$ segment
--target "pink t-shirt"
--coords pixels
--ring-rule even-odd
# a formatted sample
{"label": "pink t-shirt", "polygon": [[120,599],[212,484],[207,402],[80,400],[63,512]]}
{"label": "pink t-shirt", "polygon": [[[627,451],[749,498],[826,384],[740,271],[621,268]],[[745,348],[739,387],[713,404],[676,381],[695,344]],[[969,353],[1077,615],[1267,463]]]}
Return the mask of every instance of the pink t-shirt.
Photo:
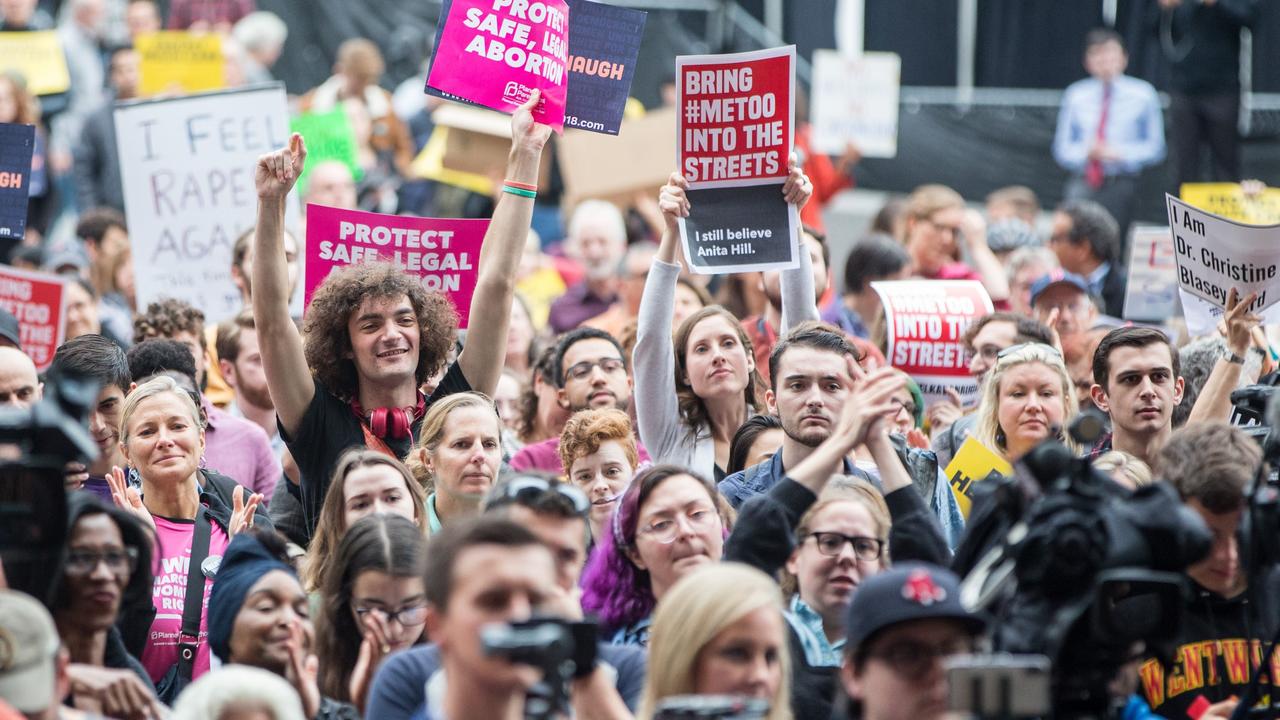
{"label": "pink t-shirt", "polygon": [[[155,516],[158,546],[154,566],[153,603],[156,613],[141,660],[152,680],[157,683],[178,660],[178,646],[187,581],[187,569],[190,561],[195,525],[194,520],[175,520]],[[210,649],[208,643],[207,615],[209,596],[214,582],[206,579],[197,653],[193,671],[194,680],[210,669]],[[212,523],[209,556],[221,558],[230,540],[217,523]]]}

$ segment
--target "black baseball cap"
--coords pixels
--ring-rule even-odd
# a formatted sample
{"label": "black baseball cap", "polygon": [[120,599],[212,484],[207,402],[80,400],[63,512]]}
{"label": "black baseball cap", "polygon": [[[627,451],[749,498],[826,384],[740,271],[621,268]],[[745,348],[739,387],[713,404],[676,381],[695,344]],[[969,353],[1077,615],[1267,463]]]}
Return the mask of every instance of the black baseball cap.
{"label": "black baseball cap", "polygon": [[865,579],[853,595],[846,624],[847,646],[851,649],[857,648],[882,630],[905,622],[928,619],[951,619],[963,622],[974,635],[980,633],[986,626],[985,620],[965,608],[960,601],[960,580],[953,572],[937,566],[923,563],[901,563],[886,571]]}
{"label": "black baseball cap", "polygon": [[0,345],[11,345],[17,349],[21,350],[19,323],[14,315],[4,308],[0,308]]}

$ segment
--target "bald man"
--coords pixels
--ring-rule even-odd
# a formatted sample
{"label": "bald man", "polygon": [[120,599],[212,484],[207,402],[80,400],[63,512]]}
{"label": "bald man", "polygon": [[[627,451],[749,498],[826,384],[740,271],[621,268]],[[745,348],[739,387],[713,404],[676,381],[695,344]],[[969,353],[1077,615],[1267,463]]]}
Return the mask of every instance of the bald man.
{"label": "bald man", "polygon": [[12,347],[0,346],[0,407],[28,408],[41,401],[43,385],[39,381],[34,363],[24,352]]}

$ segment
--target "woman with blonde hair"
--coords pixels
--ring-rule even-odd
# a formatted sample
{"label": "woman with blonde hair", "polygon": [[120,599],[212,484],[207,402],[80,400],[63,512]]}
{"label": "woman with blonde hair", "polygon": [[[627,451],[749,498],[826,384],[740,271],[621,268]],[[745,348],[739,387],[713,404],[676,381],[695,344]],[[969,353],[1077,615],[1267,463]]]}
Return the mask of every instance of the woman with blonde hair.
{"label": "woman with blonde hair", "polygon": [[340,542],[351,526],[364,517],[379,513],[400,515],[414,522],[425,534],[427,526],[425,491],[406,466],[398,460],[382,452],[365,448],[351,448],[340,457],[322,507],[313,539],[308,549],[308,559],[303,574],[304,586],[308,592],[315,592],[323,586],[327,572],[333,561]]}
{"label": "woman with blonde hair", "polygon": [[649,720],[664,699],[682,695],[736,696],[768,701],[768,720],[791,720],[790,685],[790,663],[783,610],[777,586],[765,573],[738,563],[718,563],[698,569],[678,582],[657,606],[653,622],[646,683],[637,718]]}
{"label": "woman with blonde hair", "polygon": [[984,383],[973,434],[985,446],[1010,462],[1015,462],[1042,441],[1052,436],[1062,440],[1073,452],[1078,450],[1076,443],[1065,433],[1065,428],[1079,411],[1074,385],[1058,349],[1039,343],[1025,343],[1010,347],[1000,352]]}
{"label": "woman with blonde hair", "polygon": [[424,418],[417,443],[410,453],[407,465],[429,494],[425,501],[429,533],[438,531],[449,520],[479,514],[481,502],[495,481],[502,462],[501,438],[503,425],[492,400],[481,392],[462,392],[450,395],[433,404]]}
{"label": "woman with blonde hair", "polygon": [[[156,550],[152,559],[154,616],[145,618],[148,628],[127,627],[122,631],[129,646],[132,638],[145,638],[137,655],[156,686],[159,699],[171,703],[181,689],[210,668],[209,646],[206,638],[207,612],[187,611],[185,597],[208,599],[213,583],[205,580],[216,572],[217,565],[206,562],[222,556],[233,535],[254,525],[271,529],[270,520],[255,514],[263,496],[251,493],[228,478],[201,468],[205,445],[204,422],[196,400],[172,378],[162,374],[132,389],[123,404],[119,437],[122,454],[141,482],[141,491],[130,485],[124,470],[116,466],[107,478],[115,504],[133,513],[154,534]],[[199,628],[199,639],[191,656],[180,660],[180,637],[193,634],[182,630]]]}

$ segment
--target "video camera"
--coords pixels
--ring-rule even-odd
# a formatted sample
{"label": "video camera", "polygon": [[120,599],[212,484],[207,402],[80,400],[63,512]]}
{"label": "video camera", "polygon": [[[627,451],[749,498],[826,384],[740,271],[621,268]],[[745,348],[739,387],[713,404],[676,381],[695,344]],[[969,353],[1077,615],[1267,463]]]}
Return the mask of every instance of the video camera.
{"label": "video camera", "polygon": [[[1019,462],[1012,477],[978,484],[967,539],[957,553],[958,571],[965,576],[961,595],[968,608],[995,616],[989,640],[993,650],[1003,654],[966,660],[965,678],[984,677],[976,668],[996,669],[1014,667],[1024,674],[1036,663],[1011,661],[1009,657],[1042,656],[1050,662],[1045,702],[1017,702],[1009,696],[970,710],[982,717],[1031,717],[1017,712],[1018,707],[1048,707],[1054,719],[1119,718],[1126,700],[1108,688],[1121,668],[1146,648],[1161,648],[1177,635],[1187,583],[1181,571],[1208,553],[1212,539],[1202,520],[1182,504],[1174,488],[1160,482],[1130,493],[1053,438],[1038,445]],[[1102,424],[1084,413],[1068,429],[1073,439],[1086,448],[1098,439]],[[973,687],[971,696],[987,697],[990,691]],[[1012,693],[1017,683],[1005,683]]]}
{"label": "video camera", "polygon": [[46,596],[54,579],[49,569],[56,566],[65,540],[66,528],[66,500],[64,482],[64,467],[68,461],[90,462],[98,456],[97,447],[87,429],[89,410],[97,400],[97,383],[79,377],[46,375],[43,400],[29,409],[0,408],[0,551],[9,587],[42,599]]}
{"label": "video camera", "polygon": [[543,673],[543,682],[531,689],[526,698],[525,717],[531,720],[568,715],[568,683],[571,679],[585,676],[594,670],[597,658],[597,623],[590,620],[574,622],[552,617],[535,617],[519,623],[489,625],[481,629],[482,650],[486,655],[503,658],[508,662],[539,668]]}

